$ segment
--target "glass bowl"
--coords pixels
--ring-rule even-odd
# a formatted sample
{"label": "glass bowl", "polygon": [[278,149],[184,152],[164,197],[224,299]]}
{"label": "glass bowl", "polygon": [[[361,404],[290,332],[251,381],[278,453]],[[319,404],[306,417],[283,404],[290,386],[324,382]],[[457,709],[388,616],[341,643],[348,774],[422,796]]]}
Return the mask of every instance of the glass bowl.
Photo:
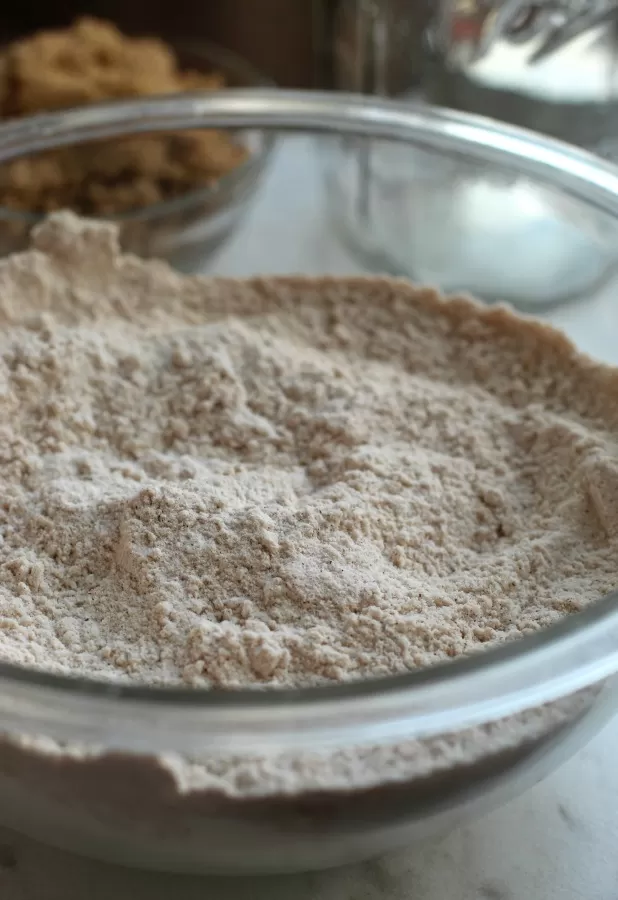
{"label": "glass bowl", "polygon": [[[254,129],[234,130],[231,138],[249,151],[245,162],[207,187],[197,189],[172,199],[108,217],[119,225],[122,248],[139,256],[164,258],[177,268],[190,272],[228,238],[246,211],[272,151],[272,136]],[[247,62],[229,51],[208,43],[172,40],[168,44],[173,47],[181,68],[206,73],[214,71],[223,75],[230,88],[266,87],[272,83]],[[45,217],[40,214],[13,210],[0,206],[0,256],[17,251],[27,246],[31,229]]]}
{"label": "glass bowl", "polygon": [[[0,823],[66,849],[130,865],[180,871],[242,873],[297,871],[332,866],[374,855],[452,827],[468,817],[520,793],[580,747],[616,709],[618,698],[618,595],[613,595],[541,632],[488,651],[396,677],[293,691],[212,691],[113,684],[50,675],[1,663],[0,673]],[[554,194],[564,209],[578,210],[578,221],[613,229],[618,218],[618,170],[582,152],[500,125],[462,115],[340,95],[240,91],[209,95],[172,97],[94,107],[7,124],[0,129],[0,161],[76,141],[190,127],[297,131],[309,136],[282,140],[277,164],[262,185],[252,214],[208,271],[235,276],[265,273],[347,274],[358,272],[358,260],[345,255],[331,228],[319,190],[322,154],[314,153],[318,133],[327,143],[344,136],[435,149],[435,157],[467,161],[497,180],[519,178]]]}

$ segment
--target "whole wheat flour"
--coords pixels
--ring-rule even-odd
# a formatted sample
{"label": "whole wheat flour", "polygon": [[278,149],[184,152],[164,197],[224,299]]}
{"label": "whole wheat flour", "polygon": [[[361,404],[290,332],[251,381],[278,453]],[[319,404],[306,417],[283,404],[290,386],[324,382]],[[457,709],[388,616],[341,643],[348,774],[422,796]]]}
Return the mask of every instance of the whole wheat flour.
{"label": "whole wheat flour", "polygon": [[618,373],[579,356],[563,336],[544,326],[464,300],[446,300],[391,279],[272,279],[241,281],[181,277],[162,265],[119,255],[113,230],[60,214],[37,231],[31,251],[0,263],[0,441],[2,492],[0,511],[0,657],[35,668],[113,679],[204,685],[302,685],[401,672],[517,637],[595,601],[617,585],[618,537]]}

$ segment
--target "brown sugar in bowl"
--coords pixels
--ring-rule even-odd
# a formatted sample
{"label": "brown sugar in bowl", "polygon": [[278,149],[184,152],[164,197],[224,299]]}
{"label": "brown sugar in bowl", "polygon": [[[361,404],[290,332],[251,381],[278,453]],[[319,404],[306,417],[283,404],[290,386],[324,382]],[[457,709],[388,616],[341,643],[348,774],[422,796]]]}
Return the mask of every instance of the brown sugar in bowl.
{"label": "brown sugar in bowl", "polygon": [[[259,131],[227,133],[217,129],[140,136],[119,140],[76,144],[15,160],[0,167],[0,250],[6,254],[25,247],[30,229],[48,213],[58,209],[71,209],[80,214],[119,222],[124,249],[143,256],[168,258],[172,263],[187,270],[199,266],[234,229],[256,187],[273,142]],[[127,38],[109,23],[84,17],[65,30],[42,32],[8,46],[0,58],[0,114],[6,119],[115,99],[181,92],[264,85],[269,83],[243,61],[226,51],[210,45],[179,41],[169,44],[153,38]]]}

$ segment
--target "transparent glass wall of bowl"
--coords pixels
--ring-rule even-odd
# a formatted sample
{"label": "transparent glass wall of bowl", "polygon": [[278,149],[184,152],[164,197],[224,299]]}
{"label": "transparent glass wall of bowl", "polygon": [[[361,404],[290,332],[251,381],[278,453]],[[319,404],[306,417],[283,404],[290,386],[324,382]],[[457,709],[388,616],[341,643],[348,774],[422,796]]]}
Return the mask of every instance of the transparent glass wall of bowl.
{"label": "transparent glass wall of bowl", "polygon": [[339,237],[372,269],[410,277],[418,282],[434,285],[447,292],[468,292],[489,302],[504,301],[526,310],[537,311],[570,301],[592,297],[606,283],[614,268],[618,233],[614,222],[553,187],[541,184],[510,168],[491,165],[463,154],[437,151],[434,147],[362,138],[341,138],[322,143],[326,202]]}
{"label": "transparent glass wall of bowl", "polygon": [[[407,846],[445,832],[519,795],[564,762],[604,725],[618,703],[616,677],[573,698],[572,712],[563,707],[561,722],[520,731],[512,719],[490,725],[494,748],[466,758],[466,733],[446,732],[437,739],[461,751],[461,759],[408,779],[390,780],[350,790],[330,789],[328,785],[300,794],[258,796],[242,801],[213,791],[177,791],[161,757],[152,752],[122,752],[110,758],[103,748],[82,743],[59,765],[48,740],[27,750],[11,741],[0,740],[0,824],[43,842],[99,859],[141,868],[186,872],[240,874],[305,871],[346,864]],[[329,752],[314,750],[314,762],[325,761]],[[500,751],[494,749],[499,734],[504,738]]]}

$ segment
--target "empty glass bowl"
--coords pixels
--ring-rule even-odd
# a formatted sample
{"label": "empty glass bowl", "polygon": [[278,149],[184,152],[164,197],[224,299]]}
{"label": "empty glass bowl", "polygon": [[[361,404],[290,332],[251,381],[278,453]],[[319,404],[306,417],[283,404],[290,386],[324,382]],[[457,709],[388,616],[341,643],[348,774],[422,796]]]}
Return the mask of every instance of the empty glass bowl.
{"label": "empty glass bowl", "polygon": [[[448,828],[476,812],[519,793],[579,747],[617,709],[618,598],[614,595],[538,634],[474,656],[393,678],[295,691],[211,691],[114,685],[48,675],[0,663],[0,824],[74,851],[127,864],[182,871],[239,873],[308,870],[367,857]],[[433,164],[437,195],[429,189],[417,193],[419,230],[425,213],[428,228],[437,203],[448,214],[447,191],[439,192],[438,164],[469,168],[500,189],[526,190],[551,199],[556,216],[612,266],[611,238],[618,220],[618,171],[587,154],[510,128],[462,115],[346,96],[259,91],[162,98],[89,108],[10,124],[0,129],[0,160],[82,140],[195,127],[297,131],[311,135],[282,141],[282,152],[259,193],[256,206],[234,239],[209,267],[216,274],[247,275],[272,271],[341,274],[359,271],[359,263],[341,254],[318,191],[320,167],[315,152],[316,135],[343,150],[349,140],[375,141]],[[435,255],[418,258],[419,271],[435,271],[441,237],[435,229],[433,241],[414,245]],[[491,232],[487,230],[486,265],[493,266]]]}

